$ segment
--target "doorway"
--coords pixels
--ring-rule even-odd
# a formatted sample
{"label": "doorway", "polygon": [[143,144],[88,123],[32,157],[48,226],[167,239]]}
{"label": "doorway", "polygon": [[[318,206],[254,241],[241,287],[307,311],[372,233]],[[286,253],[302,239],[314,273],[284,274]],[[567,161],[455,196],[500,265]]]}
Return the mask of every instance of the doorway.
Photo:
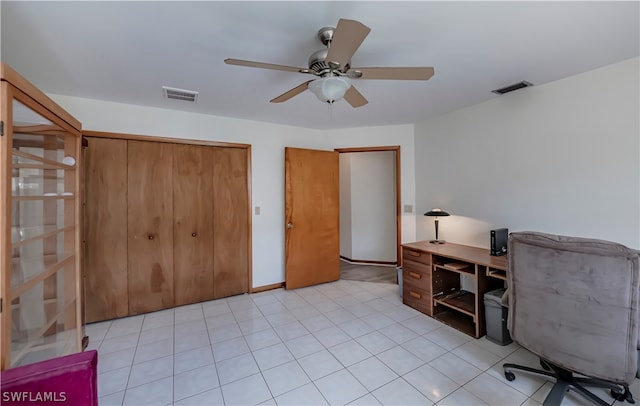
{"label": "doorway", "polygon": [[340,155],[341,189],[341,210],[340,223],[341,259],[354,263],[393,266],[401,264],[400,175],[400,146],[383,146],[378,147],[340,148],[334,150]]}

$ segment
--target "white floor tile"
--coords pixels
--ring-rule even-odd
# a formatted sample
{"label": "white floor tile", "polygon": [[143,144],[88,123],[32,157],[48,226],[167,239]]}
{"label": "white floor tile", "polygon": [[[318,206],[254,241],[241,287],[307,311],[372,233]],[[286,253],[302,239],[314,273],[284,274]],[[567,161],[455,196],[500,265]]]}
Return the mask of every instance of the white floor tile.
{"label": "white floor tile", "polygon": [[297,321],[283,325],[278,326],[274,326],[274,329],[282,341],[286,341],[306,335],[310,333],[300,322]]}
{"label": "white floor tile", "polygon": [[262,375],[273,396],[278,396],[304,385],[310,382],[309,378],[305,372],[295,360],[290,362],[262,372]]}
{"label": "white floor tile", "polygon": [[399,378],[372,392],[373,396],[383,405],[388,406],[417,406],[432,405],[432,402],[421,393],[402,378]]}
{"label": "white floor tile", "polygon": [[403,375],[425,364],[425,362],[400,346],[392,348],[377,355],[377,358],[386,364],[390,368],[399,375]]}
{"label": "white floor tile", "polygon": [[354,314],[343,308],[338,308],[338,309],[325,313],[325,316],[332,322],[337,325],[348,322],[357,318]]}
{"label": "white floor tile", "polygon": [[336,372],[344,368],[342,364],[327,350],[323,350],[298,359],[298,362],[307,374],[312,380],[316,380],[320,378],[328,375],[334,372]]}
{"label": "white floor tile", "polygon": [[393,324],[378,330],[382,333],[391,339],[397,344],[401,344],[417,337],[418,337],[418,334],[407,328],[397,323]]}
{"label": "white floor tile", "polygon": [[241,330],[244,335],[248,335],[272,328],[271,324],[269,323],[267,319],[261,316],[261,317],[243,321],[239,322],[238,324]]}
{"label": "white floor tile", "polygon": [[454,349],[474,339],[467,335],[448,326],[445,326],[440,328],[436,329],[424,334],[424,337],[444,348],[449,351]]}
{"label": "white floor tile", "polygon": [[215,327],[211,328],[208,330],[211,343],[213,344],[217,343],[242,336],[242,332],[239,327],[237,323],[233,322],[232,324],[228,324]]}
{"label": "white floor tile", "polygon": [[452,350],[452,353],[475,366],[483,371],[488,369],[493,365],[500,361],[500,357],[479,347],[473,342],[467,342],[467,343]]}
{"label": "white floor tile", "polygon": [[124,397],[125,391],[121,391],[112,394],[101,397],[100,396],[97,403],[101,406],[122,406],[123,401]]}
{"label": "white floor tile", "polygon": [[173,377],[168,377],[163,379],[154,381],[143,385],[127,389],[124,398],[123,406],[162,405],[172,404],[173,382]]}
{"label": "white floor tile", "polygon": [[328,405],[327,401],[313,384],[309,383],[275,398],[275,400],[278,406],[305,406]]}
{"label": "white floor tile", "polygon": [[130,373],[130,368],[128,367],[118,369],[106,372],[98,376],[98,396],[103,397],[118,392],[124,391],[126,388]]}
{"label": "white floor tile", "polygon": [[398,378],[398,375],[389,368],[383,363],[375,357],[372,357],[351,366],[348,369],[354,377],[370,391],[377,389],[386,384]]}
{"label": "white floor tile", "polygon": [[218,362],[241,355],[251,351],[250,350],[243,336],[236,338],[217,343],[215,343],[211,346],[215,362]]}
{"label": "white floor tile", "polygon": [[209,318],[227,313],[231,313],[231,309],[226,302],[216,301],[211,301],[203,303],[203,313],[205,318]]}
{"label": "white floor tile", "polygon": [[527,396],[509,386],[490,375],[486,373],[483,373],[472,380],[463,387],[465,389],[485,402],[491,405],[501,406],[521,405],[527,398]]}
{"label": "white floor tile", "polygon": [[173,323],[169,325],[161,326],[147,329],[143,329],[140,334],[139,339],[139,344],[145,344],[157,341],[174,338],[174,328]]}
{"label": "white floor tile", "polygon": [[259,369],[251,353],[247,353],[239,356],[222,361],[216,363],[220,384],[224,385],[237,380],[242,379],[248,376],[258,373]]}
{"label": "white floor tile", "polygon": [[375,355],[387,350],[396,346],[395,342],[387,337],[383,334],[376,331],[359,337],[355,339],[358,343],[362,345],[368,351]]}
{"label": "white floor tile", "polygon": [[416,388],[433,402],[437,402],[445,397],[457,389],[460,386],[455,382],[429,365],[424,365],[404,375],[403,378],[409,383]]}
{"label": "white floor tile", "polygon": [[238,406],[255,405],[273,398],[261,374],[256,374],[228,384],[224,385],[221,387],[225,405],[230,406]]}
{"label": "white floor tile", "polygon": [[104,339],[98,350],[99,354],[103,355],[108,353],[120,351],[129,348],[136,347],[138,343],[139,333],[135,333],[108,339]]}
{"label": "white floor tile", "polygon": [[202,367],[178,374],[174,375],[174,383],[173,400],[179,400],[219,387],[219,383],[216,366],[212,364],[207,366]]}
{"label": "white floor tile", "polygon": [[351,340],[351,337],[344,332],[336,326],[332,326],[312,333],[320,343],[328,348]]}
{"label": "white floor tile", "polygon": [[130,388],[148,383],[160,379],[173,376],[174,373],[173,368],[173,356],[168,356],[152,360],[133,365],[129,379],[128,388]]}
{"label": "white floor tile", "polygon": [[329,319],[322,315],[318,315],[313,317],[301,320],[300,321],[306,329],[313,333],[330,327],[333,327],[334,325]]}
{"label": "white floor tile", "polygon": [[139,334],[141,330],[144,318],[143,315],[129,317],[113,320],[111,325],[105,336],[105,339],[109,339],[122,336],[136,333]]}
{"label": "white floor tile", "polygon": [[309,334],[285,342],[285,344],[295,358],[300,358],[307,355],[317,352],[324,349],[324,347],[313,335]]}
{"label": "white floor tile", "polygon": [[348,322],[343,323],[338,326],[340,328],[352,338],[357,338],[375,331],[375,329],[368,324],[359,319],[355,319]]}
{"label": "white floor tile", "polygon": [[135,352],[134,364],[135,364],[171,355],[174,353],[174,342],[173,337],[166,339],[138,345]]}
{"label": "white floor tile", "polygon": [[516,379],[512,381],[508,381],[504,376],[504,372],[503,363],[510,363],[527,366],[537,369],[542,369],[539,362],[539,358],[523,348],[521,348],[488,369],[487,373],[495,377],[502,382],[507,384],[528,396],[532,396],[536,392],[548,381],[545,377],[538,375],[525,372],[519,373],[515,370]]}
{"label": "white floor tile", "polygon": [[488,406],[488,404],[483,401],[479,398],[475,396],[464,388],[460,388],[455,391],[447,396],[436,404],[439,406]]}
{"label": "white floor tile", "polygon": [[133,360],[136,348],[134,347],[133,347],[119,351],[105,354],[99,356],[99,360],[97,368],[98,374],[101,374],[109,371],[126,367],[130,368],[133,363]]}
{"label": "white floor tile", "polygon": [[266,315],[265,317],[271,326],[273,327],[285,325],[295,322],[297,322],[297,320],[293,314],[286,310],[277,313],[271,314]]}
{"label": "white floor tile", "polygon": [[176,335],[174,345],[175,353],[178,353],[205,346],[211,345],[208,332],[205,328],[205,330],[191,332],[187,335]]}
{"label": "white floor tile", "polygon": [[253,353],[254,358],[259,367],[263,371],[294,360],[294,357],[283,343],[278,343],[278,344],[255,351]]}
{"label": "white floor tile", "polygon": [[174,373],[177,374],[200,367],[213,364],[214,360],[211,346],[207,346],[185,351],[174,355]]}
{"label": "white floor tile", "polygon": [[230,324],[233,325],[237,325],[238,320],[236,318],[233,313],[229,312],[227,313],[223,313],[215,315],[205,318],[205,322],[209,330],[219,328]]}
{"label": "white floor tile", "polygon": [[245,339],[250,349],[254,351],[277,344],[282,341],[272,328],[268,328],[268,329],[260,331],[247,335],[245,335]]}
{"label": "white floor tile", "polygon": [[476,377],[482,373],[482,371],[452,353],[447,353],[429,362],[429,365],[450,378],[459,385],[463,385]]}
{"label": "white floor tile", "polygon": [[174,405],[177,406],[224,406],[225,404],[222,396],[222,392],[220,388],[216,388],[208,391],[203,392],[198,394],[175,402]]}
{"label": "white floor tile", "polygon": [[437,329],[444,326],[442,323],[425,315],[420,314],[414,317],[405,320],[399,323],[421,335],[423,335],[429,332]]}
{"label": "white floor tile", "polygon": [[314,382],[316,386],[328,402],[332,405],[344,405],[357,399],[367,394],[368,390],[354,378],[347,370],[344,369],[319,379]]}
{"label": "white floor tile", "polygon": [[402,347],[424,361],[429,362],[447,352],[446,350],[435,343],[422,337],[418,337],[402,344]]}
{"label": "white floor tile", "polygon": [[378,406],[382,404],[370,393],[352,402],[348,403],[349,406]]}
{"label": "white floor tile", "polygon": [[364,347],[354,340],[351,340],[344,343],[328,348],[332,355],[344,366],[347,367],[371,357],[373,355],[364,348]]}

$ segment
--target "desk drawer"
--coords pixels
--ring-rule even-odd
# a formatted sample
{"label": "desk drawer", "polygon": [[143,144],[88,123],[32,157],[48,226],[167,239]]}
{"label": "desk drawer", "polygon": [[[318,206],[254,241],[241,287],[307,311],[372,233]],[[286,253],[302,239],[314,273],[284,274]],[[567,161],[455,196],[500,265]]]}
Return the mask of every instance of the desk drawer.
{"label": "desk drawer", "polygon": [[419,267],[411,265],[408,261],[403,264],[403,286],[407,286],[423,290],[424,291],[431,292],[431,274],[429,266],[423,265]]}
{"label": "desk drawer", "polygon": [[403,303],[429,316],[432,316],[432,297],[431,293],[411,286],[403,285]]}
{"label": "desk drawer", "polygon": [[431,254],[405,247],[403,247],[403,260],[410,260],[418,262],[429,265],[431,264]]}

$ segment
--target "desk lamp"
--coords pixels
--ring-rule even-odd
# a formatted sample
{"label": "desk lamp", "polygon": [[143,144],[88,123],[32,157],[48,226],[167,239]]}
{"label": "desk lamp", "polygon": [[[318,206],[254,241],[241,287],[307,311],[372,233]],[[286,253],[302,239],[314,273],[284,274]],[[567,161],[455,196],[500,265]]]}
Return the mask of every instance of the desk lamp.
{"label": "desk lamp", "polygon": [[443,240],[439,240],[438,237],[438,229],[439,217],[450,216],[450,214],[438,208],[435,208],[424,214],[425,216],[434,217],[435,217],[435,240],[431,240],[430,243],[435,244],[443,244],[446,242]]}

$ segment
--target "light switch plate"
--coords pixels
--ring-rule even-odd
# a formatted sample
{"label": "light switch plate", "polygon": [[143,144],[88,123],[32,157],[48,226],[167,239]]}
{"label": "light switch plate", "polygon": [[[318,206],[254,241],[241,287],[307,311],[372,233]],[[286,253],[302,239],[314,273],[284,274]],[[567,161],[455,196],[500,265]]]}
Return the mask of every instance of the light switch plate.
{"label": "light switch plate", "polygon": [[260,215],[260,206],[255,206],[255,207],[254,211],[255,215]]}
{"label": "light switch plate", "polygon": [[413,210],[412,205],[404,205],[404,213],[412,213]]}

